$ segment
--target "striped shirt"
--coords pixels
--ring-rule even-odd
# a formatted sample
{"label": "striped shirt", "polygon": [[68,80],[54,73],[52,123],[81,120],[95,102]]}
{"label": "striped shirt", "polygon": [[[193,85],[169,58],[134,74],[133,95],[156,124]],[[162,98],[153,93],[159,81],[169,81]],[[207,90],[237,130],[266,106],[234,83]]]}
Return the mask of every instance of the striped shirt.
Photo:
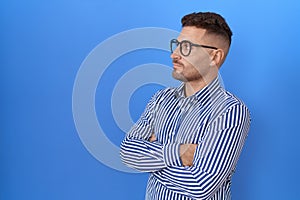
{"label": "striped shirt", "polygon": [[[232,176],[250,127],[250,114],[245,104],[222,87],[218,77],[208,85],[193,95],[188,97],[184,97],[184,84],[176,88],[168,88],[158,91],[151,99],[147,105],[144,112],[126,136],[121,145],[120,155],[123,162],[128,166],[143,172],[150,172],[146,193],[146,200],[190,200],[192,199],[227,200],[231,199],[230,185]],[[194,156],[193,165],[189,167],[182,165],[179,153],[179,145],[188,143],[198,144]],[[153,133],[156,135],[156,141],[150,143],[149,139]]]}

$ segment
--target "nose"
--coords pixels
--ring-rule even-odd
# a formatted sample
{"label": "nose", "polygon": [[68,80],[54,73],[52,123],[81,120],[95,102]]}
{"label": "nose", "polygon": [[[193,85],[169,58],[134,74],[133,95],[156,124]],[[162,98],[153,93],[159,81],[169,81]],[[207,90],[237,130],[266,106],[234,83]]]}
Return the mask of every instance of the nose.
{"label": "nose", "polygon": [[181,59],[181,56],[179,52],[179,48],[177,47],[170,56],[173,60],[176,59],[177,60]]}

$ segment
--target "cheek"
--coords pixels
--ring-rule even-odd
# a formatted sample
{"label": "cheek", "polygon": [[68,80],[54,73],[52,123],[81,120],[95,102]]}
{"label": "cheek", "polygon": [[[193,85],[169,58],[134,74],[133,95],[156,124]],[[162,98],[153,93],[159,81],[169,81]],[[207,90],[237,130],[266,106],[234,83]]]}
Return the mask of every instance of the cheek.
{"label": "cheek", "polygon": [[199,56],[196,57],[196,56],[191,57],[187,59],[186,58],[186,63],[187,61],[188,65],[197,69],[202,69],[208,67],[210,63],[210,59],[209,56],[205,55],[203,56],[199,55]]}
{"label": "cheek", "polygon": [[190,60],[189,70],[190,68],[190,73],[195,74],[200,74],[201,76],[205,76],[208,72],[209,74],[210,66],[210,59],[207,57],[197,57],[199,58]]}

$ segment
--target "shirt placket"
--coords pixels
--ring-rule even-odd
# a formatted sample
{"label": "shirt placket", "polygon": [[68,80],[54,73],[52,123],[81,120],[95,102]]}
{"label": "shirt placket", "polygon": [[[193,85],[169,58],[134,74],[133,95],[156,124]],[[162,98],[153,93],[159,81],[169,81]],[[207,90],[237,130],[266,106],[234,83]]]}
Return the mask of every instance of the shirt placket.
{"label": "shirt placket", "polygon": [[186,111],[187,105],[187,99],[183,98],[182,97],[179,101],[178,105],[176,109],[176,117],[174,127],[172,134],[172,137],[170,139],[173,141],[175,141],[177,137],[179,131],[180,125],[181,127],[182,122],[185,117],[187,113]]}
{"label": "shirt placket", "polygon": [[195,107],[196,103],[196,99],[195,97],[192,97],[188,98],[181,98],[179,101],[178,105],[176,109],[177,109],[176,114],[176,119],[174,124],[174,128],[172,133],[172,137],[170,139],[173,141],[177,140],[179,136],[178,133],[179,135],[180,128],[184,120],[187,116],[190,111]]}

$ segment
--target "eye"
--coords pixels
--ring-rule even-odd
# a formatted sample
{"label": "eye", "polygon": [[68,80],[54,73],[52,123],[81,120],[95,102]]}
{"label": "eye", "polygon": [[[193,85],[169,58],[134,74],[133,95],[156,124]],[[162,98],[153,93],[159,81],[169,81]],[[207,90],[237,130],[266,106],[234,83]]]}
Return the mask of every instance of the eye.
{"label": "eye", "polygon": [[191,47],[189,43],[187,42],[182,42],[182,48],[185,50],[190,50],[190,46]]}

